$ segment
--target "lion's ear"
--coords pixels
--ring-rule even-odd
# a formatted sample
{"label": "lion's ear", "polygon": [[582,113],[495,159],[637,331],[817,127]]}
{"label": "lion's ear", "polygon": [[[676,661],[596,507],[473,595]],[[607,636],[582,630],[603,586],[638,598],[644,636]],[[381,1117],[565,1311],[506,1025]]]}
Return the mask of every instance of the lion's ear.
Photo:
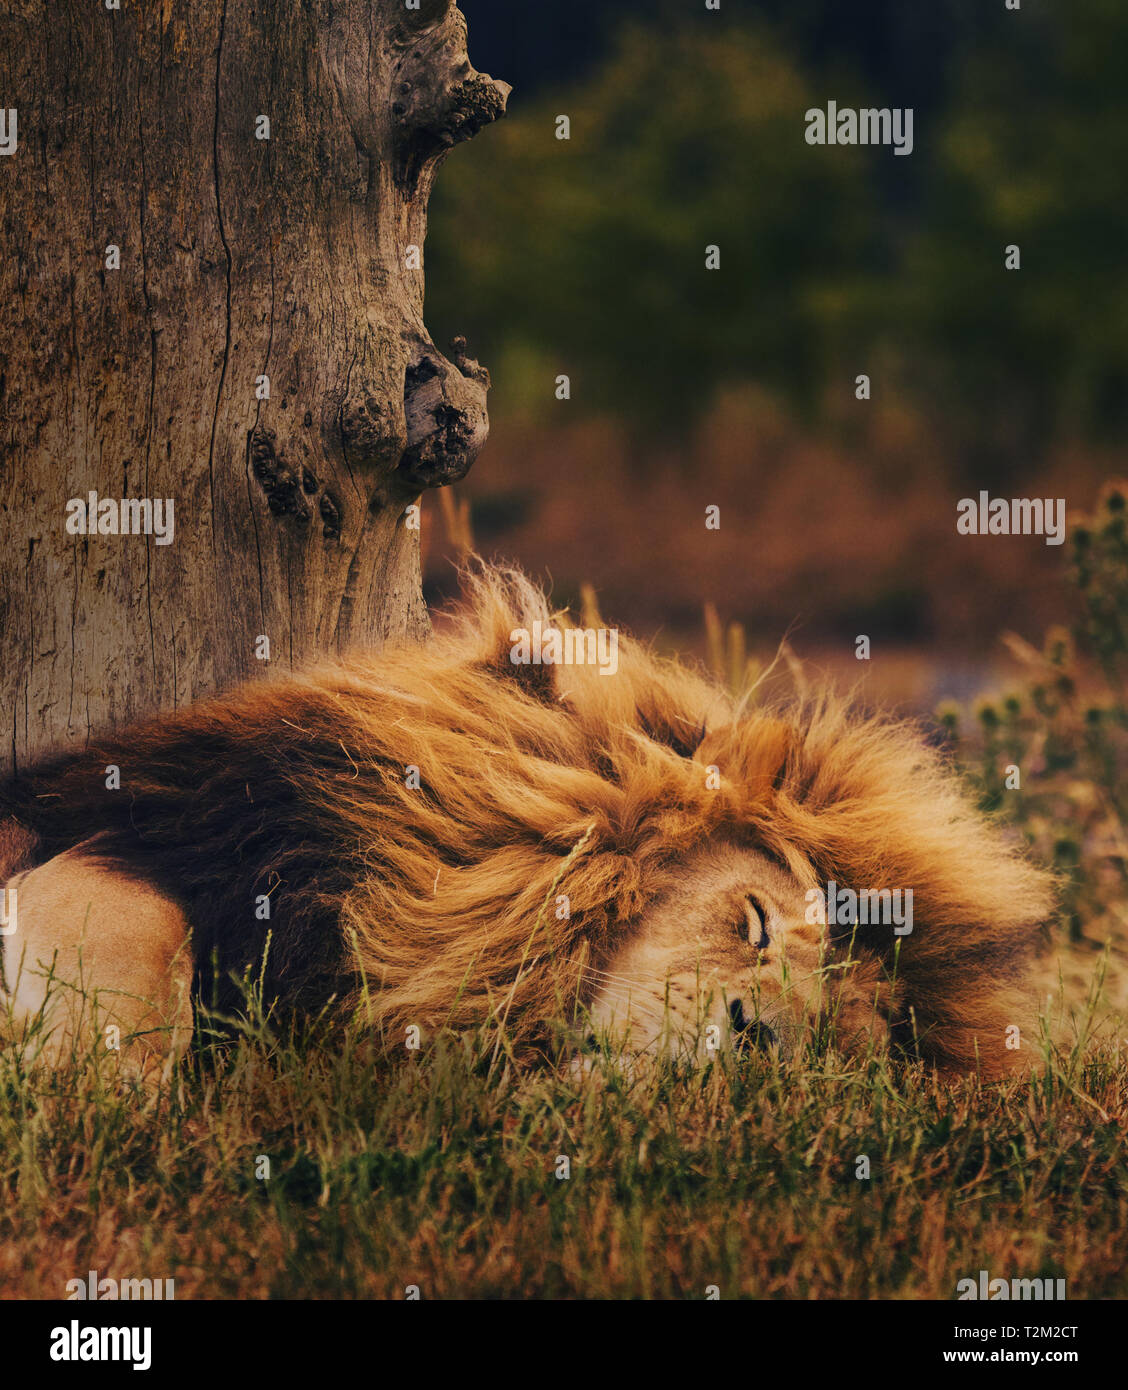
{"label": "lion's ear", "polygon": [[723,778],[740,786],[748,797],[755,799],[765,798],[778,788],[786,771],[788,759],[794,745],[794,731],[785,721],[765,715],[722,727],[706,736],[694,755],[696,762],[717,766]]}

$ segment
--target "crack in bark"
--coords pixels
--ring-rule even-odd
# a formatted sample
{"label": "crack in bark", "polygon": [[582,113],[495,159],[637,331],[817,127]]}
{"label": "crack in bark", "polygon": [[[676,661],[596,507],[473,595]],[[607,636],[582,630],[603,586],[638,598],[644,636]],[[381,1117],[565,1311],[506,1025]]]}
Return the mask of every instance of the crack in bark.
{"label": "crack in bark", "polygon": [[338,413],[337,419],[340,436],[342,458],[351,484],[363,504],[364,496],[355,477],[349,456],[349,433],[346,421],[346,414],[351,387],[352,372],[356,359],[355,348],[350,354],[346,374],[345,387]]}
{"label": "crack in bark", "polygon": [[74,683],[76,662],[75,657],[75,632],[78,609],[78,577],[79,573],[78,554],[78,540],[76,536],[72,549],[74,560],[74,584],[71,607],[70,636],[70,643],[71,653],[68,704],[67,726],[68,730],[71,726],[73,715],[74,696],[75,692]]}
{"label": "crack in bark", "polygon": [[[260,608],[260,626],[265,628],[265,592],[261,545],[261,541],[251,487],[251,471],[248,457],[248,466],[245,471],[249,512],[255,539],[256,559]],[[273,248],[271,244],[270,249],[271,281],[271,293],[267,350],[263,366],[263,374],[267,376],[272,350],[274,331],[275,297],[275,270]],[[251,435],[258,430],[261,411],[261,401],[256,401],[255,425]]]}
{"label": "crack in bark", "polygon": [[[143,294],[149,326],[150,346],[150,383],[147,420],[145,429],[144,496],[150,496],[150,462],[152,442],[156,371],[157,337],[148,280],[148,255],[146,239],[145,212],[148,193],[143,118],[141,107],[141,89],[138,83],[137,98],[138,132],[141,172],[139,212],[139,230],[141,253]],[[147,536],[145,547],[145,590],[153,677],[157,680],[157,664],[152,606],[152,561],[151,540]]]}
{"label": "crack in bark", "polygon": [[217,222],[226,260],[226,310],[224,350],[213,415],[208,458],[209,484],[211,507],[211,527],[213,559],[218,562],[215,543],[215,497],[214,458],[218,418],[230,355],[232,318],[231,291],[232,258],[226,235],[221,202],[219,155],[220,94],[222,57],[227,13],[227,0],[223,0],[216,54],[214,123],[213,128],[213,176]]}
{"label": "crack in bark", "polygon": [[294,654],[293,645],[295,625],[294,620],[293,595],[293,583],[292,560],[291,555],[287,552],[286,565],[288,608],[289,619],[288,624],[288,655],[290,670],[294,670]]}
{"label": "crack in bark", "polygon": [[360,554],[363,544],[363,534],[358,540],[349,564],[345,583],[338,604],[338,610],[334,630],[334,644],[339,651],[342,645],[342,622],[350,621],[355,603],[355,595]]}

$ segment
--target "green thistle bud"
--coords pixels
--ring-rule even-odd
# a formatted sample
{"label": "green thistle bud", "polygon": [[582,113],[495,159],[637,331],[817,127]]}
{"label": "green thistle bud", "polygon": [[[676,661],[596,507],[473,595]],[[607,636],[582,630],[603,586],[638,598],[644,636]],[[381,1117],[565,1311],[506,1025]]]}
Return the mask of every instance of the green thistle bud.
{"label": "green thistle bud", "polygon": [[994,729],[998,727],[1000,720],[998,711],[993,701],[984,699],[978,702],[976,706],[976,716],[985,729]]}
{"label": "green thistle bud", "polygon": [[1099,496],[1100,505],[1111,514],[1122,515],[1128,506],[1128,484],[1120,480],[1113,480],[1106,484]]}
{"label": "green thistle bud", "polygon": [[938,723],[950,734],[954,735],[958,730],[961,713],[961,708],[957,701],[948,700],[937,706],[935,713]]}

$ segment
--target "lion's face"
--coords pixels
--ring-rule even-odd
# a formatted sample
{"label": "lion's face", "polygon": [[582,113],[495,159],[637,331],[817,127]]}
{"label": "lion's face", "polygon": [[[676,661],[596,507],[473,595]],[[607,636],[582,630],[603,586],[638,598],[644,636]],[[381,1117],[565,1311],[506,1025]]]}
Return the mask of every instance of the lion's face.
{"label": "lion's face", "polygon": [[793,875],[755,850],[722,844],[702,848],[679,865],[675,876],[638,920],[627,943],[615,952],[598,973],[599,987],[589,1008],[593,1036],[605,1036],[631,1054],[692,1055],[703,1061],[725,1048],[775,1047],[785,1054],[793,1052],[817,1018],[832,1014],[838,1041],[847,1046],[887,1031],[874,1006],[875,972],[859,962],[844,963],[827,949],[826,927],[807,923],[807,894]]}

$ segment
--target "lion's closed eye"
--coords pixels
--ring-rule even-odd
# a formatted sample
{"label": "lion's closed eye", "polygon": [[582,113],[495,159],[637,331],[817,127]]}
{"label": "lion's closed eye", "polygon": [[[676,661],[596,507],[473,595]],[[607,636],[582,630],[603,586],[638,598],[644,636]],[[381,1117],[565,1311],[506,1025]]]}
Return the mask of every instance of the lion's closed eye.
{"label": "lion's closed eye", "polygon": [[757,950],[765,950],[770,946],[770,940],[767,928],[767,914],[761,903],[753,895],[748,895],[743,902],[743,915],[738,924],[739,933]]}

